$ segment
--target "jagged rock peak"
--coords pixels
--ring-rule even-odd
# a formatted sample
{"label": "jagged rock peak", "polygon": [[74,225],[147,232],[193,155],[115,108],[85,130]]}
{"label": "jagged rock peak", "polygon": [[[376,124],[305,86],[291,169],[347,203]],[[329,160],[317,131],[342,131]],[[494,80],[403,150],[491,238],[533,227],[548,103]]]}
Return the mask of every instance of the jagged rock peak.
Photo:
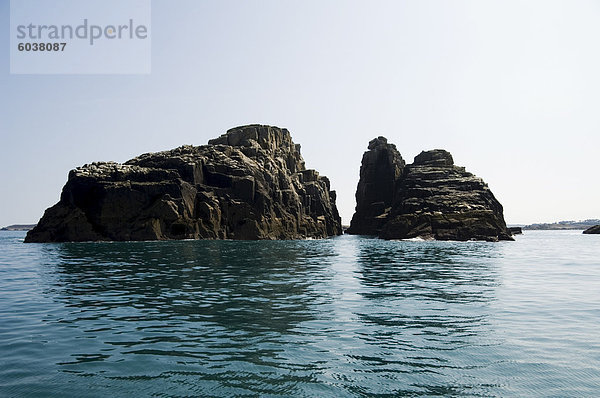
{"label": "jagged rock peak", "polygon": [[278,149],[300,153],[300,145],[293,143],[291,136],[288,130],[284,128],[280,128],[272,126],[256,124],[251,124],[230,129],[224,134],[217,138],[209,140],[209,144],[214,145],[226,145],[238,147],[251,147],[257,145],[266,150],[274,150]]}
{"label": "jagged rock peak", "polygon": [[387,146],[387,138],[383,137],[384,136],[380,136],[376,138],[375,138],[370,141],[369,140],[368,149],[370,150],[374,149],[378,147],[383,147]]}
{"label": "jagged rock peak", "polygon": [[418,165],[441,166],[454,166],[453,156],[447,151],[442,149],[434,149],[436,150],[423,151],[418,155],[414,159],[413,165]]}
{"label": "jagged rock peak", "polygon": [[360,171],[360,178],[356,193],[356,211],[354,215],[348,232],[355,234],[371,234],[372,231],[381,229],[383,220],[380,216],[390,210],[393,203],[395,184],[402,174],[405,166],[405,162],[394,144],[388,144],[385,137],[379,136],[369,142],[368,149],[363,155]]}
{"label": "jagged rock peak", "polygon": [[122,164],[111,162],[97,162],[85,165],[70,172],[58,203],[47,210],[37,226],[27,234],[26,242],[48,242],[114,240],[200,239],[283,239],[320,238],[341,234],[341,221],[335,204],[336,194],[331,190],[328,178],[319,174],[316,170],[307,170],[300,154],[300,146],[293,143],[289,130],[271,126],[251,125],[236,128],[202,146],[187,145],[163,152],[143,154]]}

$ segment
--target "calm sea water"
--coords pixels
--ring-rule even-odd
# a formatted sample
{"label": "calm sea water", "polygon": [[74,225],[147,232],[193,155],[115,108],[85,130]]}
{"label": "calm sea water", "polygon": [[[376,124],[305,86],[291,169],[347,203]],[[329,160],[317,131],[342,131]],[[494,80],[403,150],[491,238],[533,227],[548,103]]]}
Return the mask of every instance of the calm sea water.
{"label": "calm sea water", "polygon": [[582,235],[580,231],[527,231],[514,242],[397,242],[346,236],[328,240],[257,242],[205,241],[45,244],[23,244],[24,233],[0,232],[0,396],[88,397],[137,396],[307,396],[311,397],[410,396],[598,396],[600,392],[600,236]]}

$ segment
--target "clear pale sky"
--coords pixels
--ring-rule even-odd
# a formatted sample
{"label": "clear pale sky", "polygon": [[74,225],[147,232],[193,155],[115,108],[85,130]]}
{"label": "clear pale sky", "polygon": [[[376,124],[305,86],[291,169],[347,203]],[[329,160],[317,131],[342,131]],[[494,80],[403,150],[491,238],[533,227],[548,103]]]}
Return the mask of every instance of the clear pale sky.
{"label": "clear pale sky", "polygon": [[507,223],[527,223],[600,217],[599,153],[600,137],[600,1],[345,1],[243,1],[153,0],[152,5],[152,71],[150,75],[9,75],[9,0],[0,0],[2,72],[0,78],[0,225],[37,222],[45,209],[57,202],[69,170],[85,163],[101,160],[125,161],[144,152],[164,150],[187,144],[201,145],[236,125],[259,123],[288,127],[308,166],[329,177],[338,193],[338,205],[345,224],[352,216],[361,157],[370,139],[382,134],[395,144],[408,163],[423,149],[444,148],[452,153],[456,163],[484,179],[503,205]]}

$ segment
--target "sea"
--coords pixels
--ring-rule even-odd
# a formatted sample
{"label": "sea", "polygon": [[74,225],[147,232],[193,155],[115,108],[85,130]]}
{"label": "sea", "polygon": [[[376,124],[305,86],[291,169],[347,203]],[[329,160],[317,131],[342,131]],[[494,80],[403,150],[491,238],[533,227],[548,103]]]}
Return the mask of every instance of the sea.
{"label": "sea", "polygon": [[600,397],[600,235],[584,235],[579,231],[526,231],[513,242],[388,241],[347,235],[323,240],[268,241],[186,241],[23,244],[24,232],[0,232],[0,397],[551,397]]}

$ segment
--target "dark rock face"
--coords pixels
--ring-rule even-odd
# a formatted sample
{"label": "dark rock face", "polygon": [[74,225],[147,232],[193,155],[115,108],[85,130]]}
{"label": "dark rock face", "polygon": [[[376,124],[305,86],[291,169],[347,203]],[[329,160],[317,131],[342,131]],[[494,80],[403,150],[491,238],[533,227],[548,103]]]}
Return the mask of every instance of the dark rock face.
{"label": "dark rock face", "polygon": [[287,129],[260,125],[250,125],[232,129],[203,146],[185,146],[166,152],[145,154],[121,164],[111,162],[93,163],[71,171],[58,203],[47,210],[37,226],[27,234],[26,242],[96,241],[101,240],[223,239],[273,239],[320,238],[342,234],[341,222],[335,203],[335,191],[331,191],[329,180],[314,170],[306,169],[300,153],[300,145],[294,144]]}
{"label": "dark rock face", "polygon": [[511,235],[515,235],[522,234],[522,228],[520,227],[508,227],[508,230]]}
{"label": "dark rock face", "polygon": [[600,225],[595,225],[597,226],[593,226],[583,231],[583,234],[600,234]]}
{"label": "dark rock face", "polygon": [[351,226],[346,232],[350,234],[375,235],[380,231],[387,220],[387,216],[393,204],[395,195],[395,183],[402,175],[405,165],[404,161],[394,145],[387,143],[386,137],[378,137],[369,142],[368,151],[364,153],[360,171],[360,177],[356,193],[356,211],[352,219]]}
{"label": "dark rock face", "polygon": [[443,150],[435,150],[423,152],[415,157],[413,164],[407,166],[393,144],[388,144],[386,138],[380,137],[369,142],[369,149],[363,156],[359,182],[356,195],[357,204],[355,213],[347,233],[352,234],[376,235],[385,239],[401,239],[418,238],[445,240],[484,240],[489,241],[512,240],[503,217],[503,208],[483,181],[461,167],[456,167],[450,153]]}

